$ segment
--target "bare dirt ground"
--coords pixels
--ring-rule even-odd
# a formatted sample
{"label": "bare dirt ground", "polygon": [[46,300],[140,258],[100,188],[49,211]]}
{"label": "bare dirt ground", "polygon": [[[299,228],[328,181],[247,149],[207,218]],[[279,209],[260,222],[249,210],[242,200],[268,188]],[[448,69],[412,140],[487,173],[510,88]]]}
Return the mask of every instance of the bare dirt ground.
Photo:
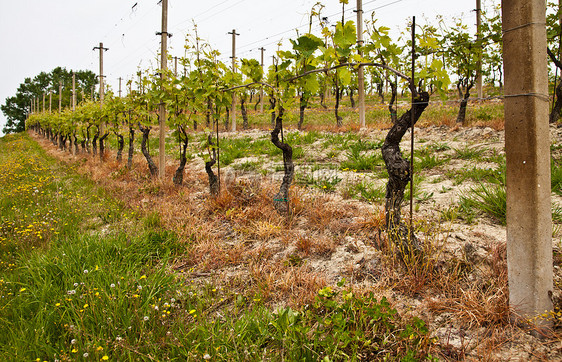
{"label": "bare dirt ground", "polygon": [[[490,128],[469,128],[429,127],[416,130],[417,148],[432,147],[437,158],[450,158],[446,163],[422,171],[414,217],[417,233],[424,245],[425,259],[402,262],[384,232],[384,202],[368,202],[349,197],[348,186],[356,182],[384,185],[385,180],[374,174],[337,170],[339,181],[333,192],[326,192],[320,187],[293,186],[291,190],[292,217],[284,218],[273,210],[271,199],[280,183],[279,172],[275,172],[276,161],[255,157],[239,159],[223,170],[223,191],[217,199],[210,198],[202,159],[196,156],[188,163],[183,186],[177,188],[169,181],[149,180],[146,162],[137,154],[131,171],[113,161],[112,153],[103,164],[87,155],[70,155],[41,138],[34,136],[50,154],[76,167],[78,171],[93,179],[131,207],[148,213],[159,212],[163,225],[177,232],[186,245],[186,252],[170,269],[197,284],[211,280],[225,288],[233,288],[245,294],[258,296],[275,308],[281,305],[301,306],[312,302],[319,288],[347,279],[344,288],[351,288],[357,293],[373,292],[380,297],[385,296],[402,314],[419,316],[426,321],[437,342],[437,356],[444,360],[496,360],[501,361],[562,360],[562,341],[557,329],[547,338],[535,338],[529,331],[512,324],[509,318],[506,257],[505,253],[506,229],[496,220],[484,214],[467,221],[458,207],[460,197],[479,182],[468,179],[460,183],[450,176],[472,167],[485,168],[497,167],[486,155],[497,158],[503,155],[504,133]],[[332,154],[319,141],[303,146],[304,153],[313,155],[316,163],[337,163],[345,161],[346,153]],[[562,273],[560,269],[561,237],[555,224],[553,243],[555,251],[555,304],[560,305]],[[483,157],[477,161],[456,158],[455,149],[481,149]],[[262,162],[261,168],[272,172],[238,172],[235,165],[246,162]],[[386,130],[360,130],[361,139],[376,142],[384,138]],[[264,135],[264,131],[247,131],[225,137],[247,136],[257,138]],[[551,142],[557,144],[562,138],[562,130],[551,127]],[[172,176],[176,166],[169,159],[166,174]],[[407,150],[410,140],[407,134],[402,145]],[[553,193],[553,201],[562,204],[561,198]],[[407,218],[408,208],[404,205],[403,216]]]}

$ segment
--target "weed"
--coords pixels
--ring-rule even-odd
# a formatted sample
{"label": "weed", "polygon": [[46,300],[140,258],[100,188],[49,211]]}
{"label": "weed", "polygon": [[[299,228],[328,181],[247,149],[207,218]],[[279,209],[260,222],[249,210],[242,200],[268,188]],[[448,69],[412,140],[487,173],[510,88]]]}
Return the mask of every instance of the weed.
{"label": "weed", "polygon": [[481,183],[477,186],[471,188],[467,193],[461,194],[459,204],[463,215],[468,215],[468,218],[472,218],[476,210],[481,211],[496,219],[500,224],[505,225],[506,221],[506,191],[504,185],[488,185]]}
{"label": "weed", "polygon": [[562,167],[561,163],[553,159],[551,161],[551,183],[552,191],[560,195],[562,195]]}
{"label": "weed", "polygon": [[376,187],[371,183],[368,183],[362,180],[361,182],[349,185],[346,190],[347,195],[350,197],[364,200],[370,202],[379,202],[384,200],[386,192],[386,187],[383,185]]}
{"label": "weed", "polygon": [[435,167],[441,166],[449,161],[449,157],[439,157],[438,155],[432,154],[429,154],[416,158],[414,167],[417,169],[431,169]]}
{"label": "weed", "polygon": [[465,148],[455,148],[454,151],[455,153],[454,158],[455,158],[463,160],[471,160],[475,161],[480,160],[484,152],[484,149],[478,149],[473,147],[467,146],[463,147]]}
{"label": "weed", "polygon": [[244,137],[242,138],[222,138],[220,142],[220,161],[222,165],[226,166],[232,163],[235,159],[246,157],[248,153],[251,141],[253,140],[249,137]]}
{"label": "weed", "polygon": [[256,161],[244,161],[246,162],[235,164],[234,163],[231,167],[235,170],[250,172],[254,172],[259,170],[260,168],[261,163]]}
{"label": "weed", "polygon": [[[301,173],[297,173],[296,178],[297,182],[306,185],[318,188],[325,192],[334,192],[336,187],[342,180],[336,173],[332,172],[325,174],[321,172],[315,172],[312,168],[311,172]],[[316,170],[319,171],[324,171],[322,170]]]}

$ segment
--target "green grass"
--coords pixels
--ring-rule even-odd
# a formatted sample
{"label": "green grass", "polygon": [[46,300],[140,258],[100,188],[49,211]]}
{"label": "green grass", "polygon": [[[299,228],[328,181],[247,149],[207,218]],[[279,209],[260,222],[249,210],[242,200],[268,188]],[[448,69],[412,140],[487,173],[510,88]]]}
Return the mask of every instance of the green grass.
{"label": "green grass", "polygon": [[450,159],[447,157],[441,157],[435,154],[427,154],[420,157],[415,158],[414,166],[416,170],[423,169],[421,170],[430,169],[446,164]]}
{"label": "green grass", "polygon": [[360,171],[374,171],[380,169],[381,165],[384,165],[381,152],[379,150],[382,146],[382,142],[376,142],[374,143],[360,140],[350,144],[346,152],[347,159],[341,163],[341,169],[347,170],[345,169]]}
{"label": "green grass", "polygon": [[317,188],[325,192],[334,192],[337,186],[342,180],[338,175],[331,172],[327,175],[320,174],[315,177],[314,173],[314,169],[311,170],[311,172],[297,173],[295,178],[297,183]]}
{"label": "green grass", "polygon": [[[494,219],[502,225],[506,225],[506,210],[507,206],[506,199],[506,183],[505,168],[496,171],[491,177],[491,183],[485,183],[480,181],[478,185],[469,189],[468,191],[460,195],[459,205],[460,209],[459,216],[470,222],[480,213],[486,214]],[[552,212],[552,217],[555,222],[562,222],[562,208],[553,203]]]}
{"label": "green grass", "polygon": [[400,316],[387,300],[353,294],[339,283],[337,292],[329,287],[320,290],[314,303],[299,309],[281,307],[274,311],[262,302],[260,295],[248,295],[207,283],[193,284],[187,275],[170,270],[168,262],[189,249],[189,242],[181,242],[174,233],[163,228],[159,213],[153,212],[142,215],[113,200],[110,194],[47,156],[25,134],[0,138],[0,245],[1,249],[0,289],[0,360],[180,360],[184,361],[217,360],[231,361],[292,360],[351,360],[366,359],[415,360],[430,358],[433,341],[424,322],[418,318]]}
{"label": "green grass", "polygon": [[496,168],[481,168],[477,167],[465,168],[446,172],[447,177],[454,180],[454,185],[458,185],[462,184],[466,180],[470,180],[479,182],[484,181],[494,183],[498,183],[500,178],[505,177],[505,164],[500,167]]}
{"label": "green grass", "polygon": [[505,185],[492,184],[492,185],[480,183],[478,186],[472,188],[466,193],[461,195],[459,202],[461,210],[461,216],[470,222],[473,220],[477,212],[482,212],[494,218],[502,225],[506,225],[506,194]]}
{"label": "green grass", "polygon": [[349,197],[375,203],[383,201],[385,199],[386,191],[386,186],[382,185],[376,188],[372,183],[362,181],[358,183],[351,184],[347,187],[346,191]]}
{"label": "green grass", "polygon": [[232,165],[233,170],[245,171],[250,172],[250,171],[254,172],[259,170],[261,166],[261,162],[249,161],[245,161],[245,162],[237,164]]}
{"label": "green grass", "polygon": [[455,148],[454,151],[455,153],[453,157],[458,159],[465,160],[469,160],[476,161],[481,160],[481,158],[484,152],[484,149],[479,149],[468,146],[463,147],[465,148]]}
{"label": "green grass", "polygon": [[551,183],[552,191],[558,194],[558,195],[562,195],[562,165],[560,161],[553,159],[551,161]]}

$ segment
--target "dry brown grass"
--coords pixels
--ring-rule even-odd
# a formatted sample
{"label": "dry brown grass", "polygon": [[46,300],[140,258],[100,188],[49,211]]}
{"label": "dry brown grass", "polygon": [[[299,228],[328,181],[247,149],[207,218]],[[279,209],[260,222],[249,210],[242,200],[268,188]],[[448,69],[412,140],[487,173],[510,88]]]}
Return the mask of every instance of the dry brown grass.
{"label": "dry brown grass", "polygon": [[429,308],[437,313],[450,312],[465,328],[484,327],[490,329],[503,328],[509,324],[510,309],[508,303],[507,267],[504,243],[492,246],[490,258],[484,262],[488,265],[483,265],[477,268],[478,273],[472,277],[467,272],[466,262],[457,260],[451,265],[457,277],[440,285],[441,292],[444,293],[444,297],[429,303]]}
{"label": "dry brown grass", "polygon": [[[330,283],[325,274],[311,267],[309,261],[329,262],[335,250],[343,244],[349,234],[360,239],[377,250],[376,260],[347,261],[341,268],[341,274],[353,282],[367,281],[360,288],[384,290],[392,294],[394,300],[418,299],[430,318],[447,313],[457,328],[472,332],[472,339],[477,339],[475,354],[482,356],[490,356],[506,346],[514,334],[509,315],[505,244],[490,244],[486,258],[479,266],[462,256],[443,252],[448,232],[431,221],[418,226],[424,245],[423,257],[400,258],[384,232],[385,216],[383,207],[366,216],[355,204],[297,186],[291,186],[291,215],[288,219],[277,214],[272,206],[272,198],[279,186],[266,181],[246,181],[230,179],[222,184],[221,192],[215,199],[209,196],[207,175],[203,172],[186,172],[183,186],[177,187],[170,180],[162,181],[150,178],[143,158],[136,156],[131,171],[114,161],[112,153],[104,163],[87,155],[70,156],[41,140],[44,148],[57,157],[78,165],[77,170],[94,180],[132,208],[147,213],[158,213],[162,227],[175,231],[185,246],[185,253],[172,263],[178,269],[186,271],[186,278],[201,278],[260,299],[273,306],[287,305],[297,307],[313,302],[318,290]],[[443,340],[441,357],[450,360],[469,358],[469,351],[448,346]],[[444,117],[430,122],[459,127]],[[175,165],[167,165],[166,173],[171,176],[175,170]],[[325,130],[334,130],[335,126],[324,126]],[[322,129],[312,125],[306,129]]]}
{"label": "dry brown grass", "polygon": [[493,118],[495,119],[484,121],[478,121],[473,123],[473,126],[478,127],[490,127],[496,131],[501,131],[505,129],[505,123],[504,118]]}
{"label": "dry brown grass", "polygon": [[287,266],[283,262],[279,261],[274,263],[254,263],[249,266],[249,270],[251,282],[251,287],[255,294],[274,304],[279,304],[280,301],[286,301],[288,306],[296,307],[308,304],[312,304],[317,293],[317,291],[327,285],[322,276],[306,266]]}

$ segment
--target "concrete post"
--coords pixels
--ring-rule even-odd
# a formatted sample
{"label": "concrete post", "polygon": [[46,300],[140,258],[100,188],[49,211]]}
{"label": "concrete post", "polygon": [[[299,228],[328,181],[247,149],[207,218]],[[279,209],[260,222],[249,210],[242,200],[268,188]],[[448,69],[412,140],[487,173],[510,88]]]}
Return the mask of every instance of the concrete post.
{"label": "concrete post", "polygon": [[[240,34],[237,34],[234,28],[231,33],[230,31],[228,34],[232,34],[232,72],[236,72],[236,41],[236,36]],[[234,133],[236,130],[236,96],[234,92],[232,94],[232,105],[230,115],[231,115],[232,123],[232,127],[231,129]]]}
{"label": "concrete post", "polygon": [[76,89],[75,85],[76,81],[75,73],[73,70],[72,75],[72,110],[75,111],[76,109]]}
{"label": "concrete post", "polygon": [[[478,57],[477,70],[476,85],[478,97],[480,100],[483,96],[483,92],[482,69],[482,58],[483,46],[480,44],[478,44],[480,52]],[[476,0],[476,12],[477,20],[476,24],[477,30],[476,28],[477,33],[476,36],[478,41],[480,41],[482,37],[481,36],[481,0]]]}
{"label": "concrete post", "polygon": [[[263,84],[260,88],[260,114],[263,114],[264,97],[264,93]],[[263,71],[264,63],[264,54],[265,48],[263,47],[260,48],[261,54],[261,65]]]}
{"label": "concrete post", "polygon": [[[365,101],[364,78],[364,70],[362,66],[359,66],[358,71],[358,93],[359,115],[360,127],[363,128],[365,127]],[[357,42],[359,46],[363,45],[363,20],[362,0],[357,0]]]}
{"label": "concrete post", "polygon": [[[100,108],[104,107],[103,106],[104,100],[104,88],[103,57],[103,53],[108,50],[108,48],[104,48],[102,42],[100,42],[99,47],[94,47],[93,50],[99,49],[99,90],[100,104]],[[105,132],[105,122],[101,122],[99,132],[102,136]],[[93,98],[93,89],[92,91],[92,100]],[[103,155],[99,155],[102,156],[103,158]]]}
{"label": "concrete post", "polygon": [[[503,54],[505,74],[505,143],[507,163],[507,251],[510,304],[514,311],[513,319],[518,320],[535,317],[553,308],[551,297],[553,286],[552,227],[551,212],[550,157],[547,67],[545,15],[545,0],[502,0],[503,46]],[[537,327],[546,327],[551,323],[539,318],[534,322]]]}
{"label": "concrete post", "polygon": [[62,111],[62,81],[60,81],[59,84],[59,113],[63,112]]}
{"label": "concrete post", "polygon": [[[166,121],[166,106],[164,102],[161,102],[159,109],[159,177],[162,181],[165,176],[165,143]],[[167,69],[167,45],[168,33],[167,29],[168,7],[168,0],[162,0],[162,20],[161,43],[161,70],[160,75],[163,84],[165,78],[165,74]]]}

